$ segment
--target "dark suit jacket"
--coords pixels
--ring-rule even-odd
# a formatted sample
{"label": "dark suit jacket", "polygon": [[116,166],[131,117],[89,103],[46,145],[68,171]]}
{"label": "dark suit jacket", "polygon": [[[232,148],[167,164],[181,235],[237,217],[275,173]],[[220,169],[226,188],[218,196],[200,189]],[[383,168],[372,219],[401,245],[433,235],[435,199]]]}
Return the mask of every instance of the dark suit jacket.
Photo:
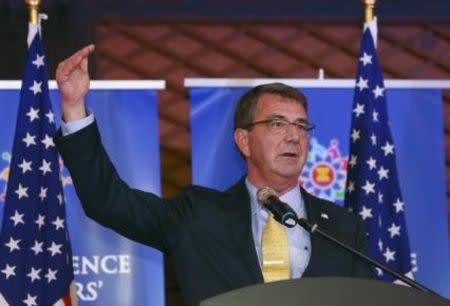
{"label": "dark suit jacket", "polygon": [[[186,304],[191,306],[198,305],[201,300],[237,288],[263,282],[263,278],[255,249],[251,226],[250,202],[247,190],[243,179],[224,192],[196,186],[191,186],[179,197],[164,200],[153,194],[129,188],[126,183],[121,180],[103,148],[96,123],[63,138],[60,133],[55,137],[55,142],[70,172],[78,195],[87,215],[101,224],[131,239],[158,249],[172,256],[175,270]],[[333,204],[310,195],[302,190],[309,221],[316,222],[325,230],[352,246],[362,250],[366,250],[366,239],[361,221],[356,216]],[[310,262],[303,276],[330,276],[371,277],[371,271],[368,267],[346,251],[315,235],[311,235],[312,250]],[[329,219],[323,218],[322,214],[326,214]]]}

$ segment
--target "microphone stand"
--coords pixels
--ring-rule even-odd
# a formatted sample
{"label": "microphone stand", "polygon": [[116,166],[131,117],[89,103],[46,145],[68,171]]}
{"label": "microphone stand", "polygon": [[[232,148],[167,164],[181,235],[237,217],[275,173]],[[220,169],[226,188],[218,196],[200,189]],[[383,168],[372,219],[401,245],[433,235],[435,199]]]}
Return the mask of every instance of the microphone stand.
{"label": "microphone stand", "polygon": [[434,294],[442,298],[439,294],[424,286],[403,275],[399,273],[387,266],[382,264],[368,256],[346,244],[340,241],[331,235],[321,230],[317,224],[313,224],[313,225],[303,218],[299,218],[297,221],[298,225],[305,229],[307,231],[312,234],[316,233],[328,240],[339,245],[341,247],[363,259],[375,266],[388,273],[396,278],[413,287],[422,291]]}

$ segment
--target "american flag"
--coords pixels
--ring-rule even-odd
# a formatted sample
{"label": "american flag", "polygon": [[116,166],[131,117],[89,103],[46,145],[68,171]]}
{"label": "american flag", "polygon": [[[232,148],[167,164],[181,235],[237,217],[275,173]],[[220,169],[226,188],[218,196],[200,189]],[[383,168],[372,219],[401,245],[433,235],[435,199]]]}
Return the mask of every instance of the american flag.
{"label": "american flag", "polygon": [[[346,189],[345,206],[362,217],[365,223],[368,234],[370,255],[379,261],[412,278],[412,270],[411,257],[405,218],[405,206],[400,189],[395,158],[395,148],[390,129],[386,101],[386,93],[381,70],[378,60],[375,47],[376,35],[376,19],[373,22],[366,24],[362,37],[352,112],[352,120],[350,136],[350,149]],[[376,271],[379,278],[389,281],[396,281],[377,267]]]}
{"label": "american flag", "polygon": [[49,97],[47,65],[39,32],[40,26],[29,25],[29,46],[21,92],[6,197],[0,239],[0,305],[25,305],[29,306],[44,305],[73,305],[70,296],[70,288],[73,280],[72,253],[67,229],[63,191],[59,176],[58,155],[52,138],[55,132],[55,118]]}

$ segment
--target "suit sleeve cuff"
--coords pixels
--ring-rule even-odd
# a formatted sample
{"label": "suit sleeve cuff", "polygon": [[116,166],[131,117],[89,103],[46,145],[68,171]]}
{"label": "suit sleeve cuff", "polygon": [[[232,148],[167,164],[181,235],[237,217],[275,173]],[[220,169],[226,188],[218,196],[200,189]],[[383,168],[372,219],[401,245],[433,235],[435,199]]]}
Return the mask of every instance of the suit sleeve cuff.
{"label": "suit sleeve cuff", "polygon": [[66,136],[74,133],[86,127],[94,122],[95,118],[94,119],[94,114],[90,111],[88,109],[88,116],[84,118],[66,123],[61,119],[61,131],[63,136]]}

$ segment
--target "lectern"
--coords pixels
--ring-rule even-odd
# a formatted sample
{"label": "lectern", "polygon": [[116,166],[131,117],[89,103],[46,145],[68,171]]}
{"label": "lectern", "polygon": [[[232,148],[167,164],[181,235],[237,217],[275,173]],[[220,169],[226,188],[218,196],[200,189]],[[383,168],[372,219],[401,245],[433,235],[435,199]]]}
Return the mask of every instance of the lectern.
{"label": "lectern", "polygon": [[238,289],[203,301],[199,306],[404,306],[450,306],[450,301],[436,295],[424,292],[408,287],[372,280],[338,277],[317,277],[315,278],[310,278],[291,280],[256,285]]}

